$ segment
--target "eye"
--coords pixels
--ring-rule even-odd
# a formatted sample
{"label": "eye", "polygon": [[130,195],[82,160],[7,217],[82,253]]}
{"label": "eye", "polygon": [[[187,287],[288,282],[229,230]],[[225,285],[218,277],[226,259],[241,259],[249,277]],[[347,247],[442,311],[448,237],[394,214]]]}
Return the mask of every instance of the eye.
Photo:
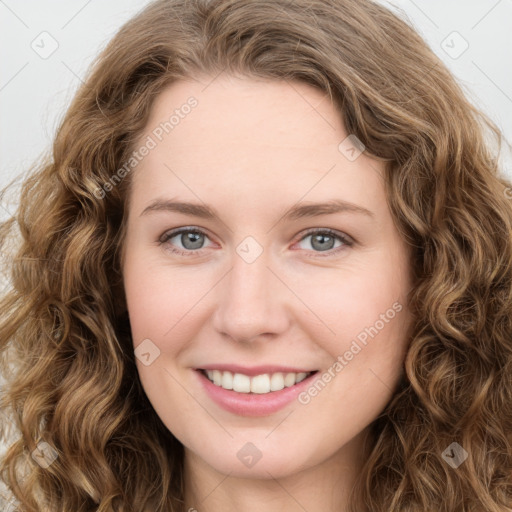
{"label": "eye", "polygon": [[[165,245],[170,252],[186,256],[192,256],[202,249],[205,238],[208,238],[207,234],[199,228],[186,227],[174,230],[163,234],[159,240],[159,245]],[[316,253],[323,252],[327,254],[316,254],[321,257],[330,256],[354,245],[352,239],[345,235],[330,229],[321,229],[315,228],[308,231],[299,241],[299,243],[311,237],[311,246]],[[334,247],[335,240],[339,241],[340,245]],[[181,244],[182,248],[176,247],[177,242]],[[173,239],[178,240],[173,243]]]}
{"label": "eye", "polygon": [[[354,242],[347,236],[330,229],[319,229],[315,228],[310,230],[300,239],[299,243],[309,238],[311,238],[310,246],[313,248],[313,252],[323,252],[327,254],[318,254],[313,257],[319,256],[322,257],[327,256],[331,256],[345,249],[354,245]],[[335,240],[342,242],[335,249],[334,247]]]}
{"label": "eye", "polygon": [[[181,228],[176,230],[166,233],[161,237],[159,241],[161,245],[166,245],[171,252],[187,256],[189,256],[195,251],[200,250],[205,238],[207,236],[205,232],[197,228]],[[182,245],[183,249],[177,248],[175,247],[175,243],[171,243],[171,241],[176,238]]]}

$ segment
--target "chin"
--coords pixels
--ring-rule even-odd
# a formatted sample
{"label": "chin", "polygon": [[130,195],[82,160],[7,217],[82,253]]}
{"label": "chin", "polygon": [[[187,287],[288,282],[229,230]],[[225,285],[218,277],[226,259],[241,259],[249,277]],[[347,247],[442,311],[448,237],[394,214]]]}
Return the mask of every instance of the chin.
{"label": "chin", "polygon": [[314,465],[314,461],[308,464],[298,459],[296,449],[289,451],[284,450],[277,452],[275,447],[267,448],[269,452],[265,454],[265,449],[259,450],[249,443],[245,441],[239,442],[234,441],[235,448],[224,449],[219,446],[219,453],[210,450],[206,453],[196,452],[196,455],[202,459],[216,471],[222,474],[228,474],[232,477],[237,478],[248,478],[263,479],[282,478],[297,473]]}

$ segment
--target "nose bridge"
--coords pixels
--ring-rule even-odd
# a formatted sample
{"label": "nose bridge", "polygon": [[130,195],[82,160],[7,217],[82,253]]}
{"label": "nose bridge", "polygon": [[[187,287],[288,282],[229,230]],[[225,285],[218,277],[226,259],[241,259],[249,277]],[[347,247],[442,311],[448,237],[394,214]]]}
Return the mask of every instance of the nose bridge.
{"label": "nose bridge", "polygon": [[257,300],[267,304],[268,293],[269,289],[272,285],[270,281],[273,275],[268,268],[268,260],[267,255],[263,253],[253,261],[245,260],[243,256],[237,255],[233,257],[232,269],[228,281],[229,292],[228,296],[235,298],[237,297],[242,301]]}
{"label": "nose bridge", "polygon": [[220,332],[224,333],[237,340],[250,340],[261,334],[275,333],[283,328],[284,312],[278,305],[283,292],[278,289],[282,285],[269,268],[270,264],[267,252],[261,247],[258,251],[253,239],[240,243],[232,257],[232,268],[221,284],[222,289],[214,317],[215,328]]}

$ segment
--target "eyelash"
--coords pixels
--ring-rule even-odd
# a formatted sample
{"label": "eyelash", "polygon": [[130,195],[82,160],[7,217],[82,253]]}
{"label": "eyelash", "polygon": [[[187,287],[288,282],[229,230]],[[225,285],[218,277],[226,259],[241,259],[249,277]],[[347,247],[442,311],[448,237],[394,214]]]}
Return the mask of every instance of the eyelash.
{"label": "eyelash", "polygon": [[[298,241],[299,243],[308,236],[316,234],[326,234],[341,241],[344,244],[339,247],[326,251],[312,251],[317,254],[311,257],[327,257],[335,255],[347,247],[351,247],[355,244],[348,237],[328,228],[323,229],[313,228],[306,231]],[[198,228],[181,228],[165,233],[159,238],[159,245],[169,245],[168,241],[178,235],[184,233],[198,233],[208,237],[207,233]],[[197,255],[203,249],[191,250],[181,250],[173,246],[166,249],[173,253],[189,257]]]}

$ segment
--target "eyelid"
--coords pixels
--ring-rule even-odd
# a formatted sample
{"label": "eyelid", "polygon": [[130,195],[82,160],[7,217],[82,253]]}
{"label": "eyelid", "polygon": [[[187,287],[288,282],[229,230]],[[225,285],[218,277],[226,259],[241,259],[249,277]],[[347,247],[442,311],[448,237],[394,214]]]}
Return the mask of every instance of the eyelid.
{"label": "eyelid", "polygon": [[330,228],[310,228],[305,231],[301,232],[297,241],[303,240],[306,236],[317,233],[326,233],[336,237],[342,240],[348,245],[352,245],[356,243],[355,239],[343,232]]}

